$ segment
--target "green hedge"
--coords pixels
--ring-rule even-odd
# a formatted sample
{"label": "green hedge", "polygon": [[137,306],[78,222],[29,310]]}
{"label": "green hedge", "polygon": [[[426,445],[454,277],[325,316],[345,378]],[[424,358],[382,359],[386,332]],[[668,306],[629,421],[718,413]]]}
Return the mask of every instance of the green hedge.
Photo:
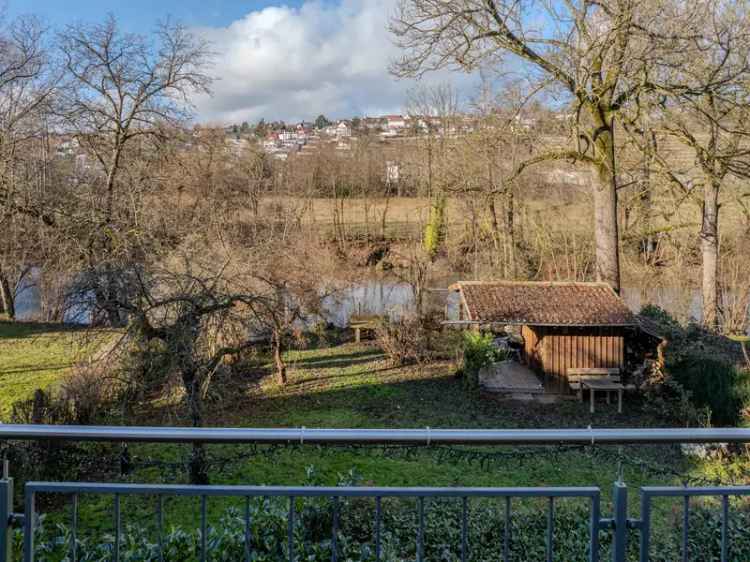
{"label": "green hedge", "polygon": [[739,372],[730,364],[720,358],[711,356],[702,351],[693,351],[687,353],[677,362],[669,366],[669,372],[683,387],[690,392],[692,402],[699,408],[709,408],[712,425],[735,426],[740,422],[747,392],[747,375]]}
{"label": "green hedge", "polygon": [[[288,560],[287,539],[288,500],[259,498],[250,502],[252,560],[266,562]],[[297,500],[297,522],[293,536],[296,561],[322,562],[331,560],[333,504],[331,499],[311,499],[305,501]],[[455,561],[460,559],[462,505],[459,499],[426,500],[424,546],[425,561]],[[340,530],[337,536],[339,561],[374,561],[373,528],[374,501],[369,499],[340,500]],[[546,500],[514,500],[510,531],[510,552],[512,560],[534,561],[546,559]],[[503,501],[475,500],[470,503],[468,531],[469,560],[477,562],[503,559],[504,514]],[[415,560],[418,523],[415,501],[383,499],[382,561]],[[554,545],[555,559],[571,562],[588,560],[589,530],[589,507],[575,499],[556,503]],[[230,508],[207,531],[208,560],[213,562],[244,560],[244,520],[242,510]],[[696,504],[691,513],[689,542],[692,560],[719,561],[721,529],[720,509]],[[681,559],[681,516],[677,508],[673,514],[655,519],[650,560],[665,562]],[[128,526],[121,536],[121,561],[126,562],[147,562],[159,560],[159,548],[153,527]],[[60,525],[48,529],[42,524],[36,538],[36,559],[42,562],[61,562],[69,560],[71,534],[68,527]],[[199,560],[201,539],[198,530],[171,527],[164,537],[164,559],[170,561]],[[750,560],[750,512],[732,509],[729,527],[730,561]],[[114,541],[111,534],[79,539],[77,559],[82,562],[113,560]],[[611,532],[600,532],[600,560],[611,559]],[[638,561],[638,542],[636,533],[631,531],[627,561]],[[87,530],[82,526],[78,537]],[[15,539],[20,544],[20,532]]]}

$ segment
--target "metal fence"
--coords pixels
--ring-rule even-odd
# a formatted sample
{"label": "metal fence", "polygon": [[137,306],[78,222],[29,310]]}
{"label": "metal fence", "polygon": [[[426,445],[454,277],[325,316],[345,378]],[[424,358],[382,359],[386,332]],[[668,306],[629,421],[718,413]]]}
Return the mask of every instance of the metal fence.
{"label": "metal fence", "polygon": [[[544,498],[546,503],[545,560],[555,560],[555,504],[559,498],[576,498],[589,503],[587,558],[592,562],[600,560],[600,540],[602,533],[608,533],[613,562],[625,562],[628,558],[628,539],[631,532],[639,533],[638,556],[640,561],[648,561],[652,530],[652,505],[656,498],[683,498],[682,560],[702,560],[700,552],[689,552],[691,498],[713,496],[721,502],[720,550],[722,562],[734,561],[729,533],[730,497],[750,496],[750,486],[688,487],[644,487],[639,490],[640,518],[629,517],[628,487],[620,480],[613,487],[613,511],[611,517],[601,517],[601,490],[597,487],[482,488],[474,487],[429,488],[348,487],[205,486],[60,482],[27,482],[24,488],[24,513],[13,512],[13,480],[9,477],[7,463],[0,483],[0,562],[12,561],[12,543],[14,528],[21,528],[23,533],[23,561],[35,561],[34,537],[37,520],[36,499],[41,494],[62,494],[72,498],[70,560],[78,560],[78,516],[79,496],[83,494],[107,495],[113,498],[114,545],[111,559],[119,562],[122,532],[121,498],[134,495],[151,496],[155,499],[153,516],[158,538],[159,554],[163,560],[164,498],[172,496],[188,496],[200,499],[200,537],[199,560],[205,561],[210,553],[207,538],[207,501],[215,497],[245,498],[244,559],[253,560],[249,503],[252,498],[286,498],[288,505],[286,559],[296,561],[294,535],[297,499],[328,497],[333,503],[331,534],[331,561],[339,559],[340,501],[350,498],[371,498],[374,504],[372,545],[376,560],[381,560],[382,498],[410,498],[416,500],[417,531],[414,540],[417,561],[425,560],[425,515],[432,499],[451,498],[461,504],[460,514],[455,523],[460,530],[460,561],[472,560],[467,528],[472,502],[485,498],[501,499],[504,504],[504,526],[497,538],[505,562],[511,561],[513,499]],[[750,429],[717,429],[695,430],[670,429],[496,430],[360,430],[298,429],[216,429],[0,425],[0,440],[36,440],[47,439],[81,441],[200,443],[380,444],[384,445],[405,444],[429,446],[435,444],[514,445],[545,444],[750,443]]]}

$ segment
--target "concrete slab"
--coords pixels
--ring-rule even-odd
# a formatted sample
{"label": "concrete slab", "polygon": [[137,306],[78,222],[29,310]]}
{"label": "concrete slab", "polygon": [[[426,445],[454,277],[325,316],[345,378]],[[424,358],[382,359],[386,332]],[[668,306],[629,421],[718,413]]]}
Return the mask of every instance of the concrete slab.
{"label": "concrete slab", "polygon": [[502,361],[504,362],[495,363],[484,368],[479,372],[479,382],[481,387],[490,392],[499,392],[513,394],[540,394],[544,392],[543,385],[535,373],[527,367],[515,361]]}

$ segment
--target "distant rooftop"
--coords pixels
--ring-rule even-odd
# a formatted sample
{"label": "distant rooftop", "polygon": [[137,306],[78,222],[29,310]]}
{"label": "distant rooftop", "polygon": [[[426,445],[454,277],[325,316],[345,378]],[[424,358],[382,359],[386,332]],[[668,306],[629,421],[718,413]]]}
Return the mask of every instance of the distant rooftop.
{"label": "distant rooftop", "polygon": [[512,325],[589,326],[638,326],[638,320],[618,295],[606,283],[559,282],[463,281],[453,284],[450,289],[460,293],[468,321],[480,323],[496,323]]}

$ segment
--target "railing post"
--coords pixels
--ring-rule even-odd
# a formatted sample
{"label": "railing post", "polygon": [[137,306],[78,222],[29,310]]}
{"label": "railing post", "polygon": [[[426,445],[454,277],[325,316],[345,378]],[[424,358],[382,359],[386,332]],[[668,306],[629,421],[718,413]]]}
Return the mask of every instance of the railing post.
{"label": "railing post", "polygon": [[9,469],[8,460],[3,461],[3,468],[2,479],[0,479],[0,562],[12,562],[13,534],[12,522],[13,518],[13,480],[9,475]]}
{"label": "railing post", "polygon": [[614,513],[613,521],[614,535],[613,539],[612,558],[613,562],[625,562],[627,553],[628,519],[628,492],[627,487],[621,479],[614,483],[613,494],[613,509]]}

